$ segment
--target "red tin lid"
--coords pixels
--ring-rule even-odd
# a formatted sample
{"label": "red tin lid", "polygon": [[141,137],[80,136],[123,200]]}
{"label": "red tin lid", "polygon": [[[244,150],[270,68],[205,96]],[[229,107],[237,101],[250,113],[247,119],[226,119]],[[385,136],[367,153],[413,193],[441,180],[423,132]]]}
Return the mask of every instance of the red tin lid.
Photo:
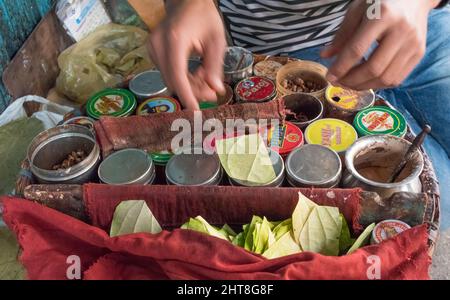
{"label": "red tin lid", "polygon": [[271,149],[279,152],[282,156],[290,154],[293,150],[304,145],[304,137],[302,132],[300,128],[289,122],[285,122],[284,126],[279,126],[271,129],[269,133],[269,145]]}
{"label": "red tin lid", "polygon": [[276,87],[273,81],[267,78],[258,76],[254,76],[243,80],[239,82],[235,89],[236,95],[241,102],[264,102],[272,100],[276,93]]}

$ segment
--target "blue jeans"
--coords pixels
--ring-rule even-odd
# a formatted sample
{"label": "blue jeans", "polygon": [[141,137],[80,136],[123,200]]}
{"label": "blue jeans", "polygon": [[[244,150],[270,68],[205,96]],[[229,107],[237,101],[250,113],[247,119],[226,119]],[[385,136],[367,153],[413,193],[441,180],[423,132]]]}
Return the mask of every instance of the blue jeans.
{"label": "blue jeans", "polygon": [[[426,139],[425,148],[432,160],[440,183],[441,195],[441,226],[444,230],[450,227],[450,128],[446,127],[450,125],[450,27],[448,23],[450,19],[450,5],[440,10],[433,11],[429,18],[429,24],[426,56],[402,85],[396,88],[379,91],[380,96],[389,101],[400,111],[405,115],[412,129],[416,133],[420,132],[422,126],[426,123],[431,125],[433,129],[432,136]],[[333,61],[321,59],[319,55],[321,47],[303,50],[289,55],[306,60],[313,60],[329,66]]]}

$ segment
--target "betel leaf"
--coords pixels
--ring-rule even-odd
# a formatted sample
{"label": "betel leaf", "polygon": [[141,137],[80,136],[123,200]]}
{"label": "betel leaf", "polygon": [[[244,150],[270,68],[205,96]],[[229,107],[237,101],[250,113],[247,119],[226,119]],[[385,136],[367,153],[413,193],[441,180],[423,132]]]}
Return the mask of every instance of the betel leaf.
{"label": "betel leaf", "polygon": [[299,193],[299,198],[298,203],[293,213],[292,218],[292,225],[293,231],[294,239],[298,244],[300,241],[300,235],[302,231],[305,224],[314,208],[319,206],[313,202],[306,197],[301,193]]}
{"label": "betel leaf", "polygon": [[265,217],[261,223],[257,223],[255,224],[255,228],[253,232],[253,246],[252,250],[254,253],[261,254],[265,252],[274,242],[275,244],[275,237],[272,232],[270,228],[270,224],[266,218]]}
{"label": "betel leaf", "polygon": [[9,229],[5,227],[0,225],[0,280],[23,280],[26,276],[26,272],[24,268],[19,261],[19,246],[16,239],[12,233]]}
{"label": "betel leaf", "polygon": [[244,232],[242,232],[238,234],[232,241],[233,245],[241,247],[244,247],[245,245],[245,237]]}
{"label": "betel leaf", "polygon": [[300,234],[300,245],[303,250],[330,256],[337,256],[339,253],[339,241],[342,225],[341,223],[339,209],[334,207],[330,207],[316,206],[311,212]]}
{"label": "betel leaf", "polygon": [[376,226],[376,224],[374,223],[370,225],[364,230],[364,231],[357,239],[355,243],[353,245],[348,251],[347,254],[350,254],[354,252],[360,248],[368,244],[370,237],[372,233]]}
{"label": "betel leaf", "polygon": [[157,234],[161,232],[162,228],[147,205],[145,201],[137,201],[134,200],[130,201],[125,201],[118,205],[115,211],[110,232],[110,237],[115,237],[129,234],[140,233],[144,233]]}
{"label": "betel leaf", "polygon": [[352,238],[348,224],[343,214],[340,214],[340,218],[342,223],[342,227],[340,237],[339,243],[340,253],[342,254],[346,253],[349,248],[355,243],[355,239]]}
{"label": "betel leaf", "polygon": [[296,243],[292,236],[291,232],[287,232],[267,250],[262,255],[268,259],[273,259],[282,257],[299,253],[301,252],[300,246]]}
{"label": "betel leaf", "polygon": [[259,217],[258,216],[254,216],[252,219],[252,222],[248,225],[246,230],[244,232],[245,237],[245,241],[244,248],[249,251],[252,251],[253,247],[253,242],[254,244],[253,237],[253,233],[255,229],[256,224],[261,223],[262,223],[263,220]]}
{"label": "betel leaf", "polygon": [[200,216],[199,216],[194,219],[191,218],[188,222],[181,227],[182,229],[191,230],[199,232],[225,240],[230,241],[229,234],[224,230],[215,227],[211,225],[204,219]]}
{"label": "betel leaf", "polygon": [[291,232],[292,230],[292,219],[288,219],[280,223],[272,230],[275,236],[275,239],[278,240],[288,232]]}
{"label": "betel leaf", "polygon": [[230,236],[234,237],[233,238],[238,234],[227,224],[225,224],[222,228],[221,230],[223,231]]}

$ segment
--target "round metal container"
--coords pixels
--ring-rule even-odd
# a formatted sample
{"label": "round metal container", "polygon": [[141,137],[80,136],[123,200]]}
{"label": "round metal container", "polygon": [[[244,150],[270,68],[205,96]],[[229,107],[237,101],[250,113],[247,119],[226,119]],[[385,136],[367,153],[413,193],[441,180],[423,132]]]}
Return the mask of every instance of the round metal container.
{"label": "round metal container", "polygon": [[378,106],[380,107],[375,107],[364,110],[357,114],[354,120],[353,124],[355,128],[360,136],[381,135],[391,135],[401,137],[403,138],[407,132],[407,122],[404,116],[399,112],[393,109],[386,107]]}
{"label": "round metal container", "polygon": [[152,97],[161,96],[165,95],[169,91],[165,84],[160,72],[156,70],[150,70],[152,71],[147,71],[140,74],[135,77],[130,81],[129,86],[130,91],[137,97],[139,101],[144,101]]}
{"label": "round metal container", "polygon": [[155,166],[149,155],[145,151],[137,149],[125,149],[115,153],[106,158],[100,165],[98,173],[100,179],[103,183],[111,185],[143,185],[152,184],[156,176]]}
{"label": "round metal container", "polygon": [[284,158],[288,156],[295,149],[301,147],[304,143],[304,139],[302,131],[298,127],[293,124],[289,122],[285,122],[284,126],[279,126],[271,128],[269,132],[268,138],[269,144],[270,149],[277,152]]}
{"label": "round metal container", "polygon": [[234,179],[229,177],[229,181],[232,186],[256,187],[280,187],[282,186],[285,179],[285,167],[283,159],[277,152],[273,151],[269,151],[270,157],[275,171],[276,177],[273,181],[263,185],[259,185],[249,182],[242,181]]}
{"label": "round metal container", "polygon": [[[377,135],[364,137],[360,139],[351,147],[347,151],[345,161],[347,169],[342,182],[345,188],[352,188],[359,187],[367,191],[377,192],[381,198],[390,198],[394,193],[403,192],[422,193],[422,187],[420,176],[424,168],[424,159],[422,153],[418,150],[415,152],[413,161],[408,163],[406,167],[406,172],[399,177],[400,181],[393,183],[385,183],[393,172],[395,168],[406,153],[409,148],[411,143],[401,138],[387,135]],[[386,179],[377,179],[385,176]],[[373,176],[377,176],[376,182]],[[372,173],[376,175],[367,175]]]}
{"label": "round metal container", "polygon": [[69,119],[62,124],[63,125],[77,125],[82,126],[88,128],[91,132],[95,133],[95,129],[94,126],[95,120],[91,118],[82,116],[80,117],[76,117]]}
{"label": "round metal container", "polygon": [[342,163],[338,154],[327,147],[319,145],[304,145],[304,146],[293,151],[289,156],[286,162],[286,170],[288,182],[294,187],[336,188],[340,182],[342,174]]}
{"label": "round metal container", "polygon": [[[233,85],[242,80],[253,75],[253,68],[254,58],[252,52],[241,47],[227,47],[224,60],[224,68],[225,82],[228,84]],[[239,65],[242,60],[241,67]]]}
{"label": "round metal container", "polygon": [[106,89],[92,96],[87,104],[86,109],[89,116],[94,119],[99,120],[102,116],[119,117],[126,117],[131,115],[135,110],[137,106],[137,102],[135,97],[130,91],[123,89]]}
{"label": "round metal container", "polygon": [[[90,182],[96,179],[96,171],[101,159],[100,156],[100,148],[96,141],[95,136],[92,131],[85,127],[77,125],[63,125],[46,131],[38,135],[32,142],[29,147],[27,156],[30,163],[31,171],[37,179],[39,183],[46,184],[82,184]],[[63,161],[74,151],[82,150],[89,155],[81,162],[68,169],[62,170],[52,170],[53,166],[59,164]]]}
{"label": "round metal container", "polygon": [[412,228],[410,226],[402,221],[396,220],[387,220],[377,224],[372,233],[371,242],[372,246],[373,245],[379,244],[384,241],[394,237]]}
{"label": "round metal container", "polygon": [[220,184],[223,176],[223,171],[218,156],[205,154],[200,148],[202,154],[196,154],[195,150],[193,150],[192,154],[186,154],[182,153],[173,156],[167,164],[166,169],[166,179],[168,184],[182,186],[216,186]]}
{"label": "round metal container", "polygon": [[303,130],[307,128],[311,124],[316,121],[322,118],[324,114],[324,106],[322,102],[317,98],[309,94],[302,93],[298,93],[283,97],[286,108],[293,113],[297,114],[302,113],[305,120],[300,120],[296,119],[292,116],[287,115],[287,120]]}
{"label": "round metal container", "polygon": [[352,123],[357,113],[365,109],[372,107],[375,103],[375,94],[373,90],[361,91],[357,91],[345,89],[341,88],[342,87],[329,86],[326,91],[325,95],[327,102],[327,117],[340,119],[350,123]]}
{"label": "round metal container", "polygon": [[236,85],[235,92],[237,102],[244,103],[259,103],[268,102],[272,100],[276,97],[277,93],[275,83],[269,79],[264,77],[255,76],[244,79]]}
{"label": "round metal container", "polygon": [[148,116],[153,114],[164,113],[173,113],[181,111],[181,105],[176,99],[169,97],[155,97],[147,100],[142,103],[138,108],[136,114],[140,116]]}

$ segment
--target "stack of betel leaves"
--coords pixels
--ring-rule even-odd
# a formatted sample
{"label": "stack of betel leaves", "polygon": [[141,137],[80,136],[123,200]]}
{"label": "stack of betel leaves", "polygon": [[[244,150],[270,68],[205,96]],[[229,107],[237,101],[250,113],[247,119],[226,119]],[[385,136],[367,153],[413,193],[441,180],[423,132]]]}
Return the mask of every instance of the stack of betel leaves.
{"label": "stack of betel leaves", "polygon": [[[256,254],[262,255],[268,259],[273,259],[304,252],[312,252],[330,256],[336,256],[349,254],[363,246],[367,245],[375,224],[370,225],[357,239],[353,239],[346,221],[344,217],[336,207],[319,206],[300,193],[298,204],[293,213],[291,218],[283,221],[271,222],[264,217],[254,216],[250,224],[243,225],[243,232],[237,233],[226,224],[222,227],[211,226],[201,215],[191,219],[180,228],[187,230],[192,230],[225,240]],[[114,237],[127,234],[140,233],[158,234],[163,230],[144,201],[127,201],[121,203],[116,210],[111,228],[111,236]]]}

